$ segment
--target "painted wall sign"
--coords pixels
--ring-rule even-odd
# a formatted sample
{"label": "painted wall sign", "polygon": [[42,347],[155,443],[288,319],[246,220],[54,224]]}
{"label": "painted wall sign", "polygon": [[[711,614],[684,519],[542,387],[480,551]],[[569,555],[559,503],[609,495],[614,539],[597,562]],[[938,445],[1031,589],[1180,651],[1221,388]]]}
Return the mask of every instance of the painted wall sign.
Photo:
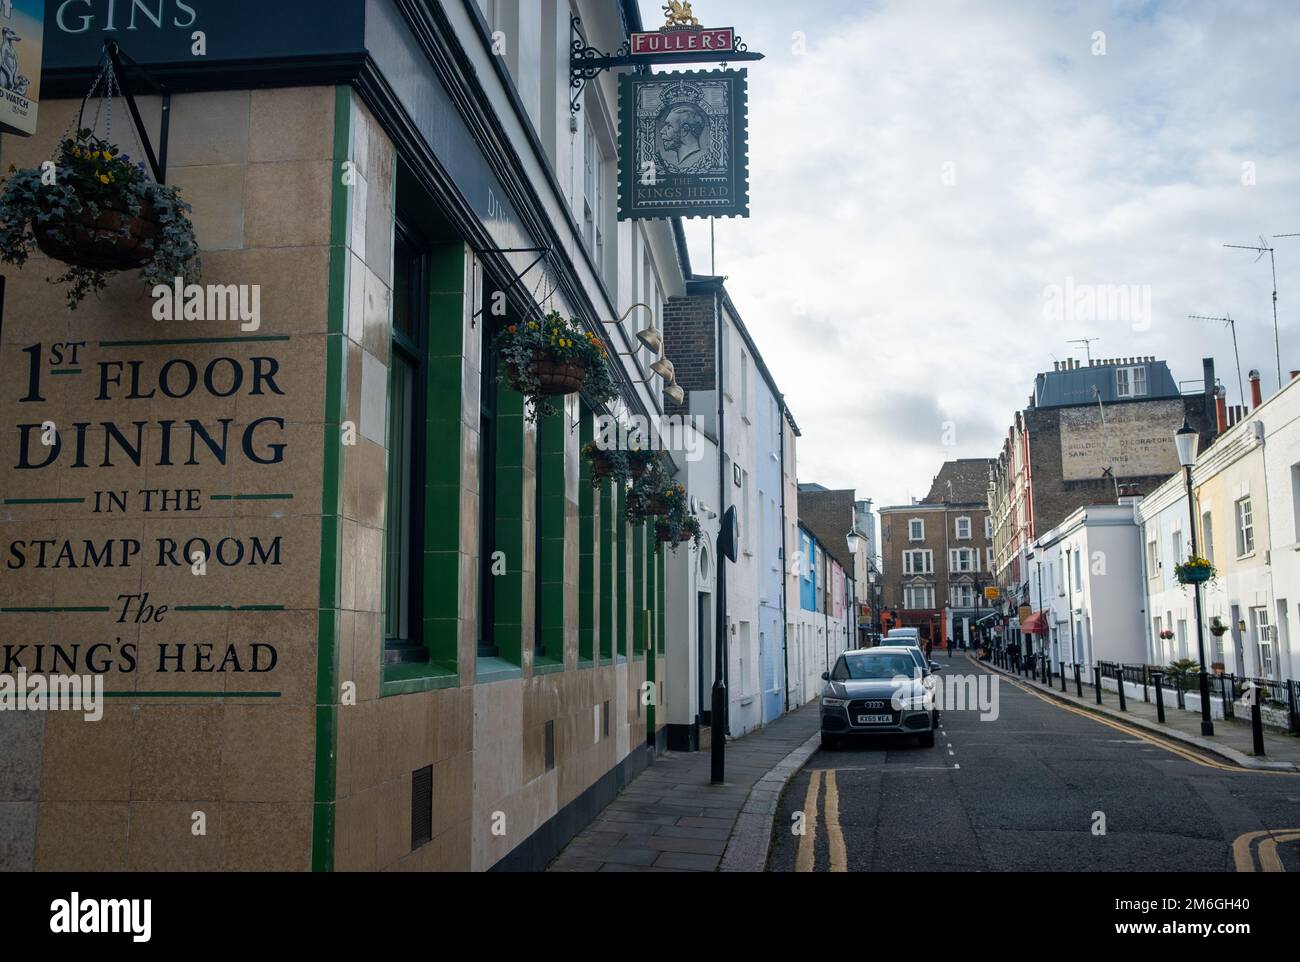
{"label": "painted wall sign", "polygon": [[28,136],[36,131],[43,50],[43,35],[45,16],[45,0],[4,0],[0,5],[0,131]]}
{"label": "painted wall sign", "polygon": [[0,600],[0,675],[19,671],[104,677],[108,692],[144,690],[183,697],[224,677],[218,688],[255,697],[278,697],[285,619],[314,606],[315,559],[312,525],[295,518],[296,498],[309,499],[310,452],[294,454],[304,435],[294,427],[312,403],[296,387],[309,382],[314,363],[288,335],[5,341],[0,349],[5,419],[0,428],[0,569],[9,589]]}
{"label": "painted wall sign", "polygon": [[625,75],[620,78],[620,220],[680,217],[748,216],[747,73],[743,70],[729,71],[699,71],[645,75]]}
{"label": "painted wall sign", "polygon": [[1062,409],[1060,421],[1062,475],[1065,481],[1095,480],[1102,478],[1104,469],[1112,468],[1115,477],[1122,478],[1175,474],[1179,469],[1173,434],[1184,418],[1183,401],[1176,399],[1106,406],[1104,426],[1099,411],[1095,406]]}
{"label": "painted wall sign", "polygon": [[734,52],[736,39],[735,29],[731,27],[677,30],[668,30],[649,32],[633,32],[630,39],[629,50],[632,56],[647,56],[666,53],[702,52],[714,52],[725,54]]}

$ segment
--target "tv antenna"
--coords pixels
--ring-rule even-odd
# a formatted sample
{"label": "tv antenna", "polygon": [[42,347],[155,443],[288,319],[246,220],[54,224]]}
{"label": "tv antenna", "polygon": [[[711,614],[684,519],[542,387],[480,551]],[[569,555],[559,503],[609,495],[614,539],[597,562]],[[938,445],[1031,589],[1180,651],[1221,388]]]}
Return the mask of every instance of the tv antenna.
{"label": "tv antenna", "polygon": [[1278,296],[1274,250],[1261,235],[1259,239],[1259,246],[1251,245],[1243,245],[1225,244],[1224,247],[1228,248],[1250,250],[1258,252],[1255,264],[1260,261],[1265,254],[1269,254],[1272,270],[1273,285],[1272,298],[1275,335],[1275,347],[1279,390],[1283,387],[1280,359],[1280,340],[1278,332],[1278,317],[1277,312]]}
{"label": "tv antenna", "polygon": [[[1099,408],[1105,453],[1108,458],[1112,457],[1111,437],[1106,417],[1105,408],[1100,390],[1094,383],[1092,389],[1094,398],[1098,404]],[[1115,467],[1113,459],[1112,464],[1107,468],[1103,470],[1103,478],[1109,474],[1114,485],[1116,500],[1118,502],[1120,491],[1117,477],[1114,473]]]}
{"label": "tv antenna", "polygon": [[1243,385],[1237,339],[1235,329],[1235,321],[1230,316],[1218,317],[1187,315],[1191,319],[1224,323],[1231,331],[1236,361],[1236,367],[1239,384],[1239,393],[1242,406],[1245,405]]}
{"label": "tv antenna", "polygon": [[1091,366],[1091,360],[1090,345],[1094,342],[1099,341],[1100,337],[1094,337],[1090,338],[1083,338],[1070,340],[1066,343],[1075,344],[1082,344],[1084,347],[1088,366]]}

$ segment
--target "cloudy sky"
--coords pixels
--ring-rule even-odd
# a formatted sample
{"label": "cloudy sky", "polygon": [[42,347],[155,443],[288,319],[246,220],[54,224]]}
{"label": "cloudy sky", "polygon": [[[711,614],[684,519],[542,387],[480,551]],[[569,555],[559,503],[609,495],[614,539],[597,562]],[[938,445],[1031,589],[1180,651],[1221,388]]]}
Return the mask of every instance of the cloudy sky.
{"label": "cloudy sky", "polygon": [[[698,0],[694,11],[706,25],[733,25],[766,60],[750,65],[751,219],[716,222],[716,263],[804,433],[798,451],[800,480],[854,489],[884,505],[923,496],[944,458],[995,456],[1013,414],[1031,395],[1034,374],[1084,351],[1069,340],[1093,336],[1093,357],[1152,355],[1168,360],[1179,381],[1199,379],[1202,357],[1211,356],[1234,404],[1238,393],[1231,338],[1224,326],[1185,318],[1188,313],[1237,318],[1242,367],[1261,369],[1266,394],[1277,389],[1268,258],[1222,247],[1300,231],[1300,9],[1296,2],[958,0]],[[1300,364],[1300,237],[1276,240],[1283,376]],[[1133,299],[1092,310],[1052,298],[1069,285],[1075,292],[1122,284]],[[695,272],[710,271],[708,222],[687,223]],[[647,26],[661,24],[660,3],[641,0]]]}

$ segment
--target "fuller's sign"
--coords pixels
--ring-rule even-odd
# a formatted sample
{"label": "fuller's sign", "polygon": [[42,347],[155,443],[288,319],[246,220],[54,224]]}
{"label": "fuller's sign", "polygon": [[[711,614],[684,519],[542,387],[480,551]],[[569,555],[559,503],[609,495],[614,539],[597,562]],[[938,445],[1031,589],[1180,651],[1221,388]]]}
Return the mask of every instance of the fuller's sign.
{"label": "fuller's sign", "polygon": [[724,55],[735,52],[736,35],[733,27],[722,28],[668,29],[652,32],[635,32],[631,34],[629,50],[633,57],[642,57],[673,53],[715,53]]}
{"label": "fuller's sign", "polygon": [[43,48],[44,0],[6,0],[0,4],[0,131],[30,136],[36,129]]}
{"label": "fuller's sign", "polygon": [[620,78],[620,220],[688,217],[748,216],[747,127],[747,76],[744,70],[625,75]]}

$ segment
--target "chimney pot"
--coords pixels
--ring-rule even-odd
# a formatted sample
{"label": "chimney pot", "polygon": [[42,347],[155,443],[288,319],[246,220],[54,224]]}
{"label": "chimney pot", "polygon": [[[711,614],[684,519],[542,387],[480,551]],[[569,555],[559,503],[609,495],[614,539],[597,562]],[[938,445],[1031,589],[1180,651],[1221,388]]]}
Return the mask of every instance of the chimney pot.
{"label": "chimney pot", "polygon": [[1249,373],[1249,379],[1251,387],[1252,410],[1257,408],[1263,403],[1261,383],[1261,377],[1258,370],[1251,370]]}

